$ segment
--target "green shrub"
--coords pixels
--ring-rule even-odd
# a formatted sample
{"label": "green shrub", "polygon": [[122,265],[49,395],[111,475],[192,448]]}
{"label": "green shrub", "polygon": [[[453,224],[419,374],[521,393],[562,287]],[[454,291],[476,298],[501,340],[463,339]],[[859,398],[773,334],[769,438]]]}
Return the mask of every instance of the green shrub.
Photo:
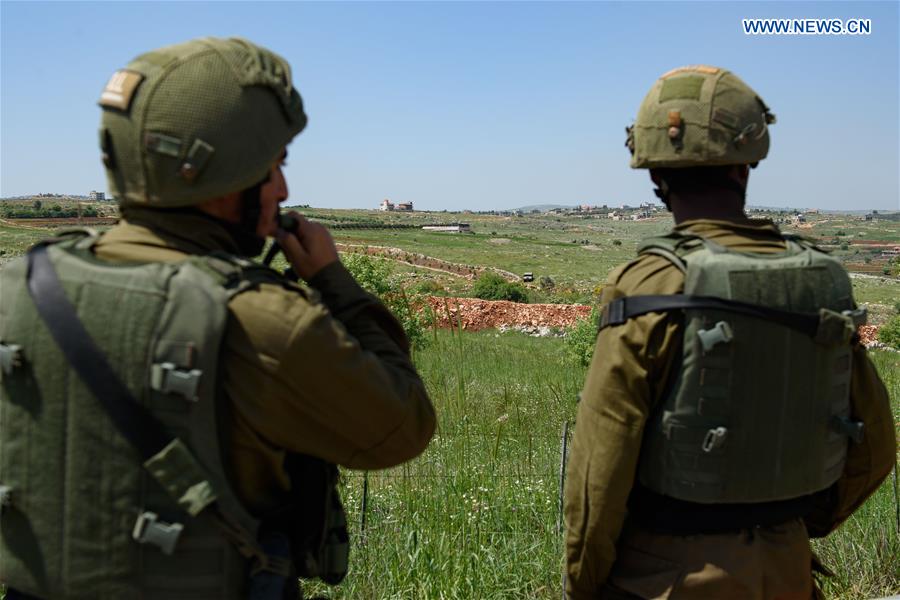
{"label": "green shrub", "polygon": [[366,254],[348,253],[342,257],[343,264],[365,290],[379,297],[385,305],[403,326],[412,348],[417,349],[421,348],[427,343],[426,331],[433,319],[421,294],[407,292],[393,275],[393,265],[386,260],[374,258]]}
{"label": "green shrub", "polygon": [[418,282],[411,286],[410,290],[413,294],[432,295],[442,295],[445,291],[444,287],[434,280],[426,279]]}
{"label": "green shrub", "polygon": [[878,340],[883,343],[896,349],[900,349],[900,315],[896,315],[890,319],[887,323],[880,328],[878,332]]}
{"label": "green shrub", "polygon": [[598,331],[600,312],[594,306],[589,317],[578,321],[575,325],[568,329],[565,340],[566,352],[576,363],[584,366],[588,366],[592,359]]}
{"label": "green shrub", "polygon": [[488,272],[479,276],[475,282],[472,291],[473,295],[478,298],[488,300],[504,300],[522,303],[527,303],[527,294],[525,289],[521,284],[508,281],[496,273]]}

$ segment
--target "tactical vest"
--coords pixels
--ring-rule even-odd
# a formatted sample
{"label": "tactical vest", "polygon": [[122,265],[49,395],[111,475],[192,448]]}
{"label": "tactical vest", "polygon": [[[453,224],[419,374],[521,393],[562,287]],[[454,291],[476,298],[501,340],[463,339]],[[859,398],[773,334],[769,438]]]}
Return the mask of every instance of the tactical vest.
{"label": "tactical vest", "polygon": [[846,460],[848,436],[859,440],[863,425],[849,420],[849,389],[851,369],[851,340],[865,316],[864,310],[855,310],[850,280],[839,262],[800,238],[785,237],[787,251],[776,254],[740,253],[696,236],[675,233],[643,242],[639,253],[661,255],[686,274],[683,295],[620,297],[605,307],[600,326],[613,326],[646,312],[683,311],[683,348],[668,396],[647,422],[637,475],[642,485],[659,494],[697,503],[757,503],[795,498],[826,489],[840,477]]}
{"label": "tactical vest", "polygon": [[285,565],[274,565],[256,542],[258,523],[242,506],[228,484],[218,433],[225,414],[217,371],[230,298],[257,283],[262,267],[226,255],[192,256],[179,263],[113,264],[96,259],[91,249],[97,238],[82,234],[59,238],[45,249],[84,327],[133,397],[176,438],[148,461],[142,458],[69,364],[40,318],[26,285],[26,260],[15,261],[0,271],[0,442],[0,580],[16,590],[44,598],[245,598],[249,566],[287,572]]}

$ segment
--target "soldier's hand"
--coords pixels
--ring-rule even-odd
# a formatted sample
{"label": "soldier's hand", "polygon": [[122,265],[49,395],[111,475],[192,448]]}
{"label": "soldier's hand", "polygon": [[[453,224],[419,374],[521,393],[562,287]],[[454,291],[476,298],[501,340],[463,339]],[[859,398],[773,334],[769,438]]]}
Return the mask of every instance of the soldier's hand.
{"label": "soldier's hand", "polygon": [[323,268],[339,259],[336,247],[329,231],[323,225],[309,221],[297,212],[291,211],[290,215],[296,219],[297,227],[291,232],[278,228],[276,236],[278,242],[296,274],[308,281]]}

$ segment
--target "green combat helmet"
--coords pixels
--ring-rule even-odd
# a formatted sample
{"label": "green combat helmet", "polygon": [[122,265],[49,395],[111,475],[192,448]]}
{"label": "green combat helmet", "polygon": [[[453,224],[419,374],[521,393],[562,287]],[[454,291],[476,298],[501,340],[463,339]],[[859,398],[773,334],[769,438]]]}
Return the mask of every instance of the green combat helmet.
{"label": "green combat helmet", "polygon": [[154,50],[137,57],[124,68],[115,72],[103,90],[99,103],[103,110],[100,132],[100,141],[109,188],[122,206],[174,207],[191,205],[254,185],[263,180],[287,143],[305,127],[307,120],[300,96],[292,84],[290,68],[285,59],[244,39],[203,38]]}
{"label": "green combat helmet", "polygon": [[756,163],[767,156],[769,145],[768,125],[775,123],[775,117],[759,96],[733,73],[720,68],[700,65],[677,68],[660,77],[642,102],[634,125],[626,129],[628,135],[626,145],[632,153],[630,167],[635,168],[679,168]]}

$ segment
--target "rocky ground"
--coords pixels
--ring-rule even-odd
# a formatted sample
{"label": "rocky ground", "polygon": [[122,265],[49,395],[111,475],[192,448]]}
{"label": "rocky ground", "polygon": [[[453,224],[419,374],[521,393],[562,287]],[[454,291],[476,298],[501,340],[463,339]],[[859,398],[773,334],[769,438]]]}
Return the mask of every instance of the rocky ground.
{"label": "rocky ground", "polygon": [[[579,320],[590,317],[591,307],[584,305],[540,304],[524,304],[505,301],[493,301],[470,298],[429,296],[426,301],[436,317],[438,327],[460,327],[464,330],[475,331],[486,329],[497,329],[501,331],[515,330],[537,336],[546,336],[561,335],[564,329],[571,327]],[[865,325],[859,328],[860,338],[864,345],[870,348],[888,348],[877,340],[878,326]]]}
{"label": "rocky ground", "polygon": [[554,331],[570,327],[580,320],[590,316],[591,307],[583,305],[542,304],[524,304],[505,301],[492,301],[469,298],[452,298],[431,296],[426,299],[430,307],[434,312],[440,327],[460,327],[465,330],[475,331],[485,329],[517,329],[528,333],[548,335]]}

